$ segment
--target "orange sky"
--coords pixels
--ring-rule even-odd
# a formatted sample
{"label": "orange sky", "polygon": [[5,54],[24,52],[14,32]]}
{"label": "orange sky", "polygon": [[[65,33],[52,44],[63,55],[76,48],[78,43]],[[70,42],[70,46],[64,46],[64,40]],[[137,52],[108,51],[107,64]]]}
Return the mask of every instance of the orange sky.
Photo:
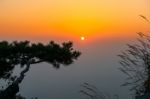
{"label": "orange sky", "polygon": [[140,14],[150,17],[150,13],[148,13],[149,9],[148,4],[149,0],[0,0],[0,37],[5,39],[13,37],[18,38],[27,37],[25,38],[32,37],[47,37],[53,36],[64,37],[77,38],[81,36],[90,37],[97,36],[101,36],[105,35],[109,36],[124,35],[129,35],[129,34],[141,31],[145,32],[148,31],[149,25],[138,16]]}

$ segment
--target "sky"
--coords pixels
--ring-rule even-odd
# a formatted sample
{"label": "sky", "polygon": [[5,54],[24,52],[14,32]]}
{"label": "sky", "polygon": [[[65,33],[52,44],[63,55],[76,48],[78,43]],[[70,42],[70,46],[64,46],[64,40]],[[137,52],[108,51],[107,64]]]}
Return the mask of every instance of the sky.
{"label": "sky", "polygon": [[148,12],[149,8],[149,0],[0,0],[0,39],[7,40],[16,39],[14,40],[30,39],[43,40],[51,38],[62,39],[66,38],[73,40],[79,40],[80,36],[85,36],[86,39],[93,40],[96,38],[101,37],[106,38],[104,37],[123,36],[129,36],[133,33],[141,31],[147,32],[149,27],[146,22],[140,19],[139,15],[141,14],[146,16],[150,16]]}
{"label": "sky", "polygon": [[[51,96],[55,99],[72,99],[73,95],[75,99],[83,99],[85,98],[77,97],[78,93],[77,92],[80,88],[79,86],[85,81],[93,83],[96,86],[102,91],[114,94],[118,94],[121,98],[119,99],[132,99],[130,95],[129,88],[119,87],[124,82],[125,76],[116,68],[119,68],[118,60],[117,55],[125,48],[125,44],[134,42],[137,36],[136,33],[139,32],[150,33],[149,28],[150,24],[140,17],[139,15],[143,15],[150,19],[150,0],[0,0],[0,40],[6,40],[10,41],[15,40],[29,40],[35,42],[47,42],[53,40],[62,42],[70,40],[77,44],[76,45],[75,48],[82,52],[80,59],[75,62],[72,66],[67,67],[56,70],[50,67],[49,68],[49,64],[39,64],[37,68],[37,66],[32,66],[30,72],[28,73],[20,87],[21,94],[25,96],[30,97],[36,96],[40,99],[46,99]],[[81,37],[84,37],[85,41],[81,41]]]}

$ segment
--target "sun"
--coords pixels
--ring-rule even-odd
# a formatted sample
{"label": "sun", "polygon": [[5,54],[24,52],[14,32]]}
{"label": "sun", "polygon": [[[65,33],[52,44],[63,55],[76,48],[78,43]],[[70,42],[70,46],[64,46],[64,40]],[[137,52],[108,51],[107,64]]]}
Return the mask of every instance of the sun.
{"label": "sun", "polygon": [[86,37],[82,36],[79,38],[83,41],[86,39],[84,38]]}

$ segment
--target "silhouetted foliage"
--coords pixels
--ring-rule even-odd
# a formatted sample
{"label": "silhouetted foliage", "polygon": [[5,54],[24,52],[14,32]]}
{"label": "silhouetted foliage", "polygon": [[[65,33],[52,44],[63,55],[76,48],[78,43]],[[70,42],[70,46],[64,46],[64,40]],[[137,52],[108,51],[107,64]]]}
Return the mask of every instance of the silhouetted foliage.
{"label": "silhouetted foliage", "polygon": [[[14,99],[28,99],[20,95],[16,95],[16,98]],[[34,98],[29,98],[32,99],[39,99],[36,97]]]}
{"label": "silhouetted foliage", "polygon": [[99,91],[98,88],[93,85],[90,84],[86,82],[81,85],[82,90],[81,88],[80,93],[86,96],[91,99],[118,99],[118,95],[114,95],[114,98],[111,98],[111,97],[109,94]]}
{"label": "silhouetted foliage", "polygon": [[138,15],[147,22],[150,23],[149,19],[145,16],[143,15]]}
{"label": "silhouetted foliage", "polygon": [[120,70],[128,76],[127,78],[127,82],[122,85],[125,86],[132,86],[130,90],[136,92],[136,96],[140,96],[145,94],[149,92],[150,92],[150,36],[144,35],[143,33],[139,33],[140,38],[137,39],[139,43],[130,45],[131,44],[126,45],[128,46],[128,49],[123,52],[118,56],[121,58],[120,62],[121,66]]}
{"label": "silhouetted foliage", "polygon": [[[36,43],[38,44],[33,43],[32,45],[29,41],[23,41],[19,42],[15,41],[11,43],[10,43],[6,41],[2,41],[1,43],[0,41],[0,78],[3,79],[9,79],[9,86],[4,90],[0,92],[0,97],[4,97],[0,99],[13,99],[15,98],[11,98],[16,96],[12,96],[14,95],[19,91],[19,87],[18,84],[21,83],[24,78],[26,72],[28,72],[31,64],[35,64],[43,62],[46,62],[52,64],[54,68],[60,68],[60,64],[67,65],[68,65],[72,63],[79,57],[81,53],[79,51],[75,51],[72,47],[73,47],[73,43],[71,42],[64,43],[61,45],[54,43],[56,42],[51,41],[49,44],[45,45],[41,43]],[[17,64],[24,68],[21,72],[19,77],[13,76],[12,75],[13,70]],[[6,97],[9,95],[10,97]]]}

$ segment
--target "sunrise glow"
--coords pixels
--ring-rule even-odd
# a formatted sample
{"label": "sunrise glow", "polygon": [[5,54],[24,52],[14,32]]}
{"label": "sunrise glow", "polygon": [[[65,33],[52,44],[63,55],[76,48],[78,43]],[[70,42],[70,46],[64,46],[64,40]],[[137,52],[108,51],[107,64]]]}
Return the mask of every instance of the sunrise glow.
{"label": "sunrise glow", "polygon": [[81,39],[83,42],[85,39],[85,37],[82,36]]}
{"label": "sunrise glow", "polygon": [[[18,99],[16,98],[31,99],[32,96],[36,99],[81,99],[89,98],[89,99],[102,97],[106,99],[114,98],[125,99],[144,99],[148,96],[150,96],[150,89],[149,85],[150,69],[146,67],[148,62],[145,62],[150,54],[144,52],[149,52],[150,48],[150,0],[0,0],[0,99]],[[119,86],[122,85],[128,86],[125,88]],[[126,77],[121,73],[127,74]]]}
{"label": "sunrise glow", "polygon": [[133,33],[140,31],[145,31],[146,26],[139,17],[139,14],[150,15],[147,11],[149,8],[145,0],[115,0],[117,1],[111,0],[43,0],[45,1],[39,0],[2,0],[0,3],[0,37],[5,39],[12,38],[25,38],[38,39],[43,37],[43,39],[51,37],[58,37],[58,39],[67,37],[74,40],[84,33],[90,40],[93,36],[97,37],[110,36],[130,35]]}

